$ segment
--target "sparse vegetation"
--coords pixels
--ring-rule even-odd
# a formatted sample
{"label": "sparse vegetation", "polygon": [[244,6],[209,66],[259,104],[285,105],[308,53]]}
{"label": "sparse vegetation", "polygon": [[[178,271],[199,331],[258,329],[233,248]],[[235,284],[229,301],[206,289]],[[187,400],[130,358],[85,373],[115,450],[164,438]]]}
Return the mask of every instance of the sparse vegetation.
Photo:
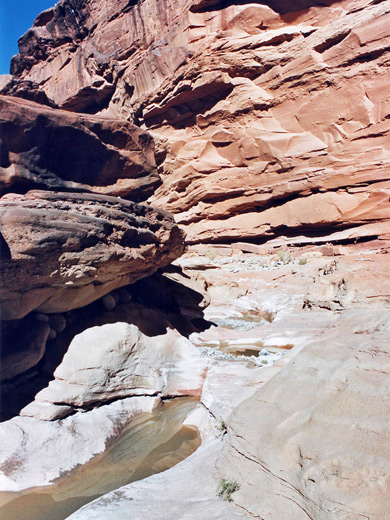
{"label": "sparse vegetation", "polygon": [[305,265],[307,263],[307,259],[306,257],[303,257],[299,258],[299,262],[298,260],[299,265]]}
{"label": "sparse vegetation", "polygon": [[205,251],[204,255],[212,261],[218,256],[218,252],[214,249],[212,249],[210,248]]}
{"label": "sparse vegetation", "polygon": [[234,480],[224,479],[226,478],[221,478],[219,484],[217,488],[217,495],[224,500],[231,502],[232,500],[231,495],[240,488],[240,486],[238,482]]}
{"label": "sparse vegetation", "polygon": [[284,264],[287,264],[293,261],[294,259],[293,257],[289,251],[284,250],[282,251],[277,252],[277,256],[279,261]]}
{"label": "sparse vegetation", "polygon": [[222,433],[225,434],[227,431],[227,425],[223,419],[220,419],[220,422],[218,426],[218,430]]}

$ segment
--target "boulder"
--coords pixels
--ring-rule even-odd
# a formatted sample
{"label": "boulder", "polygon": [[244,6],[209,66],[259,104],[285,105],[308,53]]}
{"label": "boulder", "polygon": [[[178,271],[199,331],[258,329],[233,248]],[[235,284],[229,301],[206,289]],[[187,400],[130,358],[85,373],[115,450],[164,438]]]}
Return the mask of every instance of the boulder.
{"label": "boulder", "polygon": [[86,305],[115,289],[152,274],[181,255],[184,250],[183,234],[174,223],[172,217],[163,211],[115,198],[96,195],[56,193],[40,191],[32,191],[25,195],[5,195],[0,201],[1,262],[0,271],[2,286],[0,293],[0,309],[3,320],[20,319],[34,309],[44,313],[58,313]]}
{"label": "boulder", "polygon": [[58,110],[29,101],[8,96],[0,96],[0,123],[1,145],[0,168],[0,193],[13,192],[24,193],[32,188],[56,190],[84,191],[125,197],[139,202],[151,195],[160,182],[155,166],[153,139],[149,135],[128,122]]}
{"label": "boulder", "polygon": [[[146,335],[135,325],[120,321],[87,329],[73,339],[61,363],[54,373],[54,380],[44,389],[37,394],[34,402],[23,409],[21,415],[46,419],[48,403],[60,406],[59,415],[51,412],[50,419],[63,417],[63,406],[85,409],[118,399],[136,396],[156,396],[165,397],[188,396],[200,396],[205,372],[209,361],[200,354],[190,342],[176,331],[168,328],[164,334]],[[156,320],[156,314],[151,313],[148,319]]]}

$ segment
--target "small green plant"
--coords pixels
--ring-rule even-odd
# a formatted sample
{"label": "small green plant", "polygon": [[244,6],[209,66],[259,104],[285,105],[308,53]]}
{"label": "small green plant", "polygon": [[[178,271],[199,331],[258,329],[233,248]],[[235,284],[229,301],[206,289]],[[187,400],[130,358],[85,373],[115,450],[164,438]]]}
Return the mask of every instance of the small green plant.
{"label": "small green plant", "polygon": [[306,257],[303,257],[299,258],[299,262],[298,260],[299,265],[305,265],[307,263],[307,259]]}
{"label": "small green plant", "polygon": [[212,261],[218,256],[218,252],[214,249],[208,248],[204,253],[204,255]]}
{"label": "small green plant", "polygon": [[217,495],[224,500],[231,502],[232,500],[231,495],[240,488],[240,486],[238,482],[234,480],[232,480],[221,478],[219,482],[219,484],[217,488]]}
{"label": "small green plant", "polygon": [[284,251],[286,250],[277,252],[277,256],[280,262],[284,264],[287,264],[293,261],[294,258],[293,257],[289,251]]}
{"label": "small green plant", "polygon": [[218,426],[218,430],[222,433],[225,434],[227,431],[227,425],[223,419],[220,419],[220,422]]}

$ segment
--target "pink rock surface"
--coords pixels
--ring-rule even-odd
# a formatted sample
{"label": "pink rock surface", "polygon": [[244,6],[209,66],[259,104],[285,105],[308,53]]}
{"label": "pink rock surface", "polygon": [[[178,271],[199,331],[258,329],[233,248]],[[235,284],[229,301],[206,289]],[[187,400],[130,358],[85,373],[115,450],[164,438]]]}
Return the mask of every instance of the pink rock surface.
{"label": "pink rock surface", "polygon": [[187,229],[189,243],[249,238],[260,241],[286,235],[293,242],[301,242],[303,237],[326,239],[333,231],[356,229],[355,238],[380,235],[384,229],[364,226],[389,221],[390,118],[388,53],[389,47],[390,1],[366,2],[359,0],[283,2],[276,0],[266,5],[241,2],[237,5],[205,0],[183,2],[147,0],[141,3],[120,1],[113,4],[99,0],[88,0],[81,5],[62,2],[41,15],[20,42],[20,54],[13,60],[12,71],[19,81],[33,81],[58,106],[72,110],[102,112],[133,121],[150,131],[157,141],[159,169],[163,182],[151,198],[153,203],[174,213],[181,226]]}

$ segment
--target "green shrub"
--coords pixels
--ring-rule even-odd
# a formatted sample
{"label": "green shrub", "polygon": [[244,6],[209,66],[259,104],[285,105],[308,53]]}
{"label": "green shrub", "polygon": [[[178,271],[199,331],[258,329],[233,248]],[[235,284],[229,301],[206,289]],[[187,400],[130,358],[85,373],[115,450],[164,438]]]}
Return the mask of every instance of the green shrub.
{"label": "green shrub", "polygon": [[299,265],[305,265],[307,263],[307,259],[306,257],[303,257],[299,258],[299,262],[298,260]]}
{"label": "green shrub", "polygon": [[223,434],[227,432],[227,425],[223,419],[220,419],[220,422],[218,426],[218,430]]}
{"label": "green shrub", "polygon": [[279,251],[277,254],[277,256],[280,262],[284,263],[282,264],[287,264],[293,261],[294,258],[293,257],[289,251]]}
{"label": "green shrub", "polygon": [[213,261],[218,255],[218,253],[215,249],[211,249],[209,248],[204,252],[204,256],[206,256],[209,260]]}
{"label": "green shrub", "polygon": [[219,484],[217,488],[217,495],[224,500],[231,502],[232,500],[231,496],[233,492],[237,491],[240,487],[239,483],[237,482],[238,481],[221,478]]}

